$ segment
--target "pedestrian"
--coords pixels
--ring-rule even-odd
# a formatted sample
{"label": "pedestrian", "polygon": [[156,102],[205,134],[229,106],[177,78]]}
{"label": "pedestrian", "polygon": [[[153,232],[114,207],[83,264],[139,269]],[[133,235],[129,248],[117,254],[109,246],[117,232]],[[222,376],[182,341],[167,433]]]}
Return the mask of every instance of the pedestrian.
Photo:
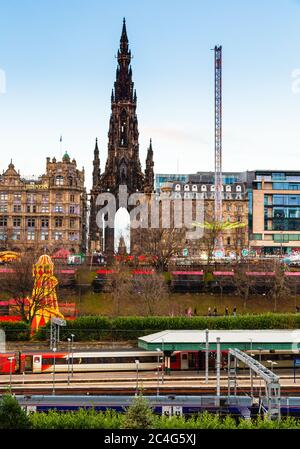
{"label": "pedestrian", "polygon": [[195,306],[194,311],[194,315],[197,316],[198,315],[197,312],[197,308]]}
{"label": "pedestrian", "polygon": [[217,309],[215,306],[214,311],[213,313],[216,318],[217,314]]}
{"label": "pedestrian", "polygon": [[211,311],[211,307],[209,307],[208,310],[208,316],[210,317],[212,315]]}
{"label": "pedestrian", "polygon": [[225,316],[229,316],[229,311],[227,306],[225,309]]}
{"label": "pedestrian", "polygon": [[296,313],[299,313],[299,306],[296,306]]}
{"label": "pedestrian", "polygon": [[235,307],[234,306],[233,313],[232,312],[233,316],[236,316],[237,314],[237,308]]}

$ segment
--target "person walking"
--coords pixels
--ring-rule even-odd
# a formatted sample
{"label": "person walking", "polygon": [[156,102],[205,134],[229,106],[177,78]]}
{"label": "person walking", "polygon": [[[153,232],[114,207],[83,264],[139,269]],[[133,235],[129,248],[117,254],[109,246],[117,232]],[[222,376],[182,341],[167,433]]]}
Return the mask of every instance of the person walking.
{"label": "person walking", "polygon": [[214,311],[213,313],[216,318],[217,314],[217,309],[215,306]]}
{"label": "person walking", "polygon": [[209,307],[208,310],[208,316],[210,317],[212,315],[211,311],[211,307]]}
{"label": "person walking", "polygon": [[225,309],[225,316],[229,316],[229,311],[227,306]]}
{"label": "person walking", "polygon": [[236,316],[237,314],[237,309],[238,308],[234,307],[233,312],[233,316]]}

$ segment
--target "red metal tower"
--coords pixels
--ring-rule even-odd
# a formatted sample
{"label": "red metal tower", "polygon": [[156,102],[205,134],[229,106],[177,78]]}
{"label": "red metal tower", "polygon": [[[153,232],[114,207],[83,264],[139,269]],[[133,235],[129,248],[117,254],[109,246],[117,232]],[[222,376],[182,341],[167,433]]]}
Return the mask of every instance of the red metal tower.
{"label": "red metal tower", "polygon": [[215,255],[220,255],[220,251],[223,255],[222,223],[222,150],[222,46],[214,46],[215,64],[215,182],[215,198],[214,219],[216,232],[215,241]]}

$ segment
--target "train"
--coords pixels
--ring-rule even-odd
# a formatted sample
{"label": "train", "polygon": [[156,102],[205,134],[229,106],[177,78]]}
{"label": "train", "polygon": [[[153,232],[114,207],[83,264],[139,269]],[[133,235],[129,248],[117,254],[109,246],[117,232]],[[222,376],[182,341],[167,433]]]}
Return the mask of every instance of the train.
{"label": "train", "polygon": [[[52,373],[55,365],[55,372],[67,372],[71,366],[73,372],[92,372],[115,371],[152,371],[166,368],[162,351],[140,351],[142,350],[116,351],[78,351],[70,352],[62,351],[58,352],[46,351],[21,351],[5,353],[0,353],[0,374],[41,373]],[[266,367],[274,369],[292,369],[294,366],[294,360],[300,357],[299,351],[283,350],[253,350],[245,351]],[[168,366],[171,371],[182,370],[199,371],[205,369],[205,365],[206,355],[205,350],[192,350],[188,351],[174,351],[170,356],[170,362]],[[222,349],[221,354],[221,369],[227,370],[228,351]],[[209,369],[213,370],[216,366],[216,351],[209,351]],[[240,361],[237,366],[238,370],[243,370],[245,367]]]}

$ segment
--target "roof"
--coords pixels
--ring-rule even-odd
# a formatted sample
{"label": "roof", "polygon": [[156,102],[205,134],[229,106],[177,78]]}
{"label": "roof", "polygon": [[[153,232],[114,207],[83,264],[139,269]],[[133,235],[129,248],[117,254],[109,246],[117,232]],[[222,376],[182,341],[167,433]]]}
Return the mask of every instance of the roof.
{"label": "roof", "polygon": [[[274,349],[281,350],[285,349],[300,350],[300,330],[209,330],[209,337],[210,349],[216,349],[216,337],[220,337],[221,349],[237,348],[243,350],[257,349],[261,348],[266,349]],[[206,339],[206,330],[166,330],[138,338],[138,346],[144,349],[151,350],[158,348],[166,350],[199,350],[204,348]]]}

